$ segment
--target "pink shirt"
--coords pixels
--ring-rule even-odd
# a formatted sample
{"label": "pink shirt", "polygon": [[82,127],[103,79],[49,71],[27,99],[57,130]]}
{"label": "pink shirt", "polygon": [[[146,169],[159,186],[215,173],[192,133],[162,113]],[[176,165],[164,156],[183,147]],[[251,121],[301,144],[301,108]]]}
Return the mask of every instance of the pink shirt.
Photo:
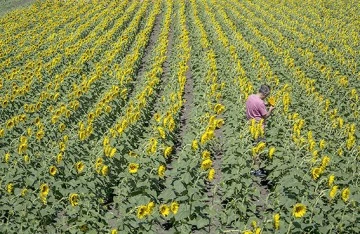
{"label": "pink shirt", "polygon": [[246,102],[246,112],[247,118],[248,120],[252,119],[256,119],[258,121],[262,119],[267,113],[266,107],[264,102],[261,98],[254,94],[253,94],[249,96]]}

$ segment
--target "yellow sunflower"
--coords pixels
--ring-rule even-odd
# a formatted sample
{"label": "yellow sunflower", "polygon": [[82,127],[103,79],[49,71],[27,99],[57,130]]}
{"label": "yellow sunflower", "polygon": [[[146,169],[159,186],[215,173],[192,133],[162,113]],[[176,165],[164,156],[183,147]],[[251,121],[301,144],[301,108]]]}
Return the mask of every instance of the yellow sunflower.
{"label": "yellow sunflower", "polygon": [[321,168],[313,168],[312,171],[312,176],[314,180],[317,180],[320,176],[321,172]]}
{"label": "yellow sunflower", "polygon": [[110,170],[108,166],[107,165],[103,165],[101,169],[101,173],[104,177],[105,176],[109,174],[109,170]]}
{"label": "yellow sunflower", "polygon": [[206,159],[202,161],[201,165],[201,169],[206,170],[210,168],[211,168],[212,164],[212,160],[210,159]]}
{"label": "yellow sunflower", "polygon": [[176,214],[177,213],[179,208],[179,204],[175,201],[176,202],[172,202],[170,206],[170,209],[173,214]]}
{"label": "yellow sunflower", "polygon": [[79,195],[75,193],[73,193],[69,195],[69,201],[70,203],[73,207],[78,205],[79,201]]}
{"label": "yellow sunflower", "polygon": [[192,145],[191,146],[192,150],[196,151],[199,147],[198,142],[196,139],[192,141]]}
{"label": "yellow sunflower", "polygon": [[129,172],[132,174],[137,173],[139,166],[139,164],[134,163],[130,163],[129,166]]}
{"label": "yellow sunflower", "polygon": [[269,150],[269,159],[272,159],[276,149],[274,148],[276,147],[271,147]]}
{"label": "yellow sunflower", "polygon": [[162,204],[159,209],[161,215],[164,217],[168,216],[170,212],[170,209],[168,205],[164,204]]}
{"label": "yellow sunflower", "polygon": [[147,214],[148,209],[147,206],[142,205],[144,206],[139,206],[137,212],[137,216],[139,219],[143,219],[148,213]]}
{"label": "yellow sunflower", "polygon": [[350,191],[349,187],[347,188],[345,188],[342,192],[341,197],[342,195],[342,200],[345,202],[347,202],[350,196]]}
{"label": "yellow sunflower", "polygon": [[215,173],[215,169],[213,168],[211,168],[208,173],[208,180],[211,181],[214,179]]}
{"label": "yellow sunflower", "polygon": [[161,178],[163,178],[166,170],[166,167],[164,165],[160,165],[158,169],[158,176]]}
{"label": "yellow sunflower", "polygon": [[297,218],[300,218],[304,216],[306,212],[306,206],[304,204],[298,203],[293,207],[292,215]]}
{"label": "yellow sunflower", "polygon": [[153,210],[154,206],[155,208],[155,203],[151,201],[151,203],[150,201],[147,205],[147,214],[151,214]]}
{"label": "yellow sunflower", "polygon": [[206,150],[202,153],[202,158],[203,160],[208,159],[210,159],[210,152]]}
{"label": "yellow sunflower", "polygon": [[51,176],[55,176],[57,172],[57,168],[55,166],[51,166],[50,165],[49,172]]}
{"label": "yellow sunflower", "polygon": [[334,175],[330,175],[329,177],[328,184],[329,187],[332,187],[333,183],[334,183],[335,177]]}
{"label": "yellow sunflower", "polygon": [[279,230],[280,226],[280,214],[276,213],[273,217],[274,222],[274,226],[275,230]]}
{"label": "yellow sunflower", "polygon": [[276,101],[275,97],[272,96],[268,98],[268,104],[272,106],[275,106],[276,102]]}
{"label": "yellow sunflower", "polygon": [[334,199],[334,198],[336,195],[338,188],[338,186],[333,186],[330,191],[330,195],[329,193],[330,197],[330,199]]}
{"label": "yellow sunflower", "polygon": [[12,194],[14,189],[13,183],[8,183],[6,187],[7,192],[10,194]]}
{"label": "yellow sunflower", "polygon": [[77,162],[75,167],[76,167],[77,172],[80,173],[84,170],[85,166],[85,165],[82,161],[78,161],[80,162]]}

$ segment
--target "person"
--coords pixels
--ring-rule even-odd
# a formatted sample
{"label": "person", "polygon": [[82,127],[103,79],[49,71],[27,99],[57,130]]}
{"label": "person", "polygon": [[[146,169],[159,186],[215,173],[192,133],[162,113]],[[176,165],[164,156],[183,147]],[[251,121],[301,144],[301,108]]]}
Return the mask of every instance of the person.
{"label": "person", "polygon": [[[267,111],[266,104],[264,101],[270,94],[270,88],[268,85],[264,84],[262,85],[261,85],[259,90],[258,93],[250,95],[247,100],[246,103],[246,115],[249,122],[253,119],[255,119],[257,123],[263,119],[263,123],[262,127],[265,133],[265,120],[271,116],[275,107],[271,105]],[[267,174],[265,170],[260,168],[260,169],[250,171],[253,175],[262,177],[267,175],[265,174]],[[257,144],[259,142],[265,142],[265,138],[264,137],[260,137],[254,141],[254,144]],[[257,169],[260,163],[258,158],[254,158],[254,165]]]}
{"label": "person", "polygon": [[264,101],[270,94],[270,88],[268,85],[264,84],[260,86],[258,93],[250,95],[247,100],[246,103],[246,112],[247,118],[250,122],[254,118],[257,122],[263,119],[263,129],[265,129],[265,120],[270,117],[275,107],[274,106],[270,106],[268,111],[266,108],[266,104]]}

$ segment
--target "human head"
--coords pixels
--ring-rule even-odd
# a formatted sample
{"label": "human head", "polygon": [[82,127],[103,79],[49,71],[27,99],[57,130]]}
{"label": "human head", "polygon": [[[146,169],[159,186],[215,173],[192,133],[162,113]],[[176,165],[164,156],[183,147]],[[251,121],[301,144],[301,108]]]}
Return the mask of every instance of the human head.
{"label": "human head", "polygon": [[268,85],[264,84],[263,83],[260,87],[259,91],[260,97],[261,99],[265,99],[270,93],[270,87]]}

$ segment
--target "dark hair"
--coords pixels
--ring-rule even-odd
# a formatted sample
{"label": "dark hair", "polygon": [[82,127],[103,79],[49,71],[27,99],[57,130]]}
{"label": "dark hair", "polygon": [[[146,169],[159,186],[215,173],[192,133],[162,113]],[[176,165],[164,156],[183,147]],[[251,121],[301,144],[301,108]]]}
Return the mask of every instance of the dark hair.
{"label": "dark hair", "polygon": [[268,96],[270,93],[270,86],[265,84],[261,85],[261,86],[259,90],[259,92],[263,94],[264,96]]}

